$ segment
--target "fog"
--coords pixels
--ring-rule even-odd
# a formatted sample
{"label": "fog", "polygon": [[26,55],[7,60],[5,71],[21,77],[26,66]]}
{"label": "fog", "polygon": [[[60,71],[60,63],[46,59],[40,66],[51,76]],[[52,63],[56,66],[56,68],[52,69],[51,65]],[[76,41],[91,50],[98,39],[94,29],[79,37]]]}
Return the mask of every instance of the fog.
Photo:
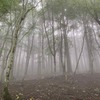
{"label": "fog", "polygon": [[[55,42],[56,54],[56,71],[54,71],[54,59],[49,49],[51,48],[53,52],[53,46],[52,48],[53,43],[51,34],[50,34],[47,36],[51,38],[49,39],[50,43],[50,48],[48,45],[48,41],[46,35],[45,37],[45,33],[43,33],[41,29],[37,29],[40,28],[41,28],[41,26],[37,26],[39,27],[35,30],[31,30],[30,34],[28,36],[28,34],[21,40],[19,39],[14,57],[14,62],[12,72],[11,74],[14,75],[11,77],[15,79],[13,80],[19,80],[23,79],[23,76],[26,79],[34,79],[40,77],[47,77],[57,75],[62,75],[63,73],[62,69],[61,60],[60,49],[62,49],[62,56],[63,64],[65,63],[66,69],[65,69],[67,73],[67,60],[69,58],[65,58],[65,52],[64,48],[64,43],[62,43],[62,48],[60,47],[61,39],[60,40],[61,36],[60,37],[61,32],[58,30],[54,32],[56,32],[55,36],[56,44]],[[79,30],[79,28],[74,29],[74,31],[69,31],[66,35],[68,34],[67,38],[68,40],[68,47],[71,64],[71,66],[73,71],[73,73],[78,65],[78,67],[76,73],[87,73],[90,71],[89,68],[90,65],[89,64],[90,61],[87,40],[86,40],[87,38],[83,35],[85,34],[84,31],[83,27],[80,25],[81,30]],[[99,62],[99,48],[97,42],[97,40],[99,44],[99,38],[97,32],[94,35],[93,31],[97,31],[97,29],[93,29],[89,26],[91,33],[89,34],[93,35],[90,37],[92,38],[91,43],[92,47],[91,48],[92,52],[91,57],[92,55],[93,71],[96,72],[100,72]],[[5,49],[2,54],[3,56],[1,60],[1,66],[3,66],[3,63],[6,62],[6,58],[7,56],[8,50]],[[8,45],[10,46],[10,43],[6,43],[5,46],[5,47],[9,48]],[[2,67],[0,67],[0,75],[2,72]],[[27,24],[24,26],[27,27]],[[63,37],[62,40],[64,42]],[[62,34],[64,34],[63,31]],[[66,60],[64,63],[64,61],[66,59]],[[20,34],[19,37],[20,39]],[[72,22],[71,24],[73,24]],[[2,60],[3,58],[3,62]],[[89,43],[89,40],[88,41]]]}
{"label": "fog", "polygon": [[[99,4],[100,4],[99,0],[78,0],[72,1],[74,0],[61,0],[63,1],[57,0],[25,0],[15,1],[11,0],[10,2],[6,1],[0,1],[0,82],[4,93],[3,100],[14,100],[16,99],[12,96],[13,99],[11,97],[8,89],[10,84],[16,84],[16,82],[20,82],[22,86],[20,87],[26,86],[25,82],[32,82],[34,83],[37,79],[40,83],[37,84],[40,86],[42,80],[45,85],[48,85],[44,83],[49,81],[53,84],[57,83],[56,85],[61,85],[66,83],[69,86],[66,82],[72,83],[76,86],[75,82],[80,81],[76,84],[83,86],[83,78],[85,83],[90,79],[90,84],[93,81],[92,78],[94,79],[98,79],[100,75],[100,19]],[[36,100],[29,98],[25,97],[24,99],[17,98],[19,100]],[[53,100],[55,99],[45,99],[35,99],[38,100]],[[60,99],[60,98],[54,100],[64,100],[64,98]],[[83,100],[83,99],[72,99],[74,100]],[[98,83],[97,80],[95,80],[95,84]],[[6,99],[7,94],[10,96]],[[58,81],[63,83],[58,83]],[[69,100],[73,100],[71,99],[66,99]],[[100,99],[95,99],[98,100]]]}

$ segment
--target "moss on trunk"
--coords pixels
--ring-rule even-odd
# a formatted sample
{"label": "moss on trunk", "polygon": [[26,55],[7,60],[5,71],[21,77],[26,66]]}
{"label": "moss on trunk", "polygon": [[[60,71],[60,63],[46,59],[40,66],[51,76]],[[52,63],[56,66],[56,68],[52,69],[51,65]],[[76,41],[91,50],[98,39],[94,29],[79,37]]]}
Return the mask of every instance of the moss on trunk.
{"label": "moss on trunk", "polygon": [[12,100],[11,96],[8,90],[8,87],[4,87],[3,96],[3,100]]}

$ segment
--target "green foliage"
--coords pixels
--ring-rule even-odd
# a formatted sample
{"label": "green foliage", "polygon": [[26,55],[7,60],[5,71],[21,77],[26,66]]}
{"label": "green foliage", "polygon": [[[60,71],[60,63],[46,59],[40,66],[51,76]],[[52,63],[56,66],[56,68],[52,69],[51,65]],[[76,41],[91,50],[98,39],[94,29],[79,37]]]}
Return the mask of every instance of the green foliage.
{"label": "green foliage", "polygon": [[96,13],[99,18],[100,14],[100,0],[76,0],[75,3],[75,8],[77,12],[77,15],[84,15],[82,14],[88,15],[92,15],[92,17],[95,16]]}
{"label": "green foliage", "polygon": [[97,15],[99,18],[100,16],[100,0],[46,0],[46,5],[44,9],[49,9],[47,10],[52,11],[56,18],[57,16],[57,19],[59,15],[62,14],[63,11],[65,15],[68,19],[72,20],[78,17],[78,18],[84,15],[90,15],[91,13],[92,17]]}
{"label": "green foliage", "polygon": [[53,12],[54,15],[57,19],[63,12],[65,14],[63,15],[67,17],[65,18],[72,20],[76,18],[75,4],[76,3],[72,0],[48,0],[47,2],[46,0],[46,5],[44,9],[48,9],[49,11],[50,13],[50,11]]}
{"label": "green foliage", "polygon": [[17,4],[18,6],[19,0],[0,0],[0,14],[5,14],[9,12],[9,10],[13,10],[15,6],[16,8]]}

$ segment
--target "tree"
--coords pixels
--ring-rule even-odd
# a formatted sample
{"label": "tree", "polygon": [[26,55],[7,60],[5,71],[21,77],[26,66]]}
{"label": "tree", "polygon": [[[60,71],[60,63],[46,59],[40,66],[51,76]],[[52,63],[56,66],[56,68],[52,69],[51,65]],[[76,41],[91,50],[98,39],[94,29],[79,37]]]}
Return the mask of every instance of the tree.
{"label": "tree", "polygon": [[20,30],[27,15],[31,10],[35,8],[34,6],[33,6],[28,9],[26,9],[23,7],[27,5],[27,4],[24,5],[24,2],[22,2],[24,6],[23,6],[20,13],[22,14],[18,16],[18,20],[15,21],[15,28],[13,29],[12,40],[10,49],[9,54],[8,60],[7,63],[8,63],[7,66],[5,80],[4,90],[3,93],[4,91],[3,98],[5,100],[12,100],[8,90],[9,80],[11,71],[13,67],[15,53],[17,45],[18,39],[18,35]]}

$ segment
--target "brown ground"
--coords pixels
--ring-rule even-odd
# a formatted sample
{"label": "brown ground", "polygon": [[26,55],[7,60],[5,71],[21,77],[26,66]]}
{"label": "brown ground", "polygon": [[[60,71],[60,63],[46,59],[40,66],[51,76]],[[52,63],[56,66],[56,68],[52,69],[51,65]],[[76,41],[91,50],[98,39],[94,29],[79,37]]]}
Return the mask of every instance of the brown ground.
{"label": "brown ground", "polygon": [[[100,74],[96,74],[92,77],[89,76],[91,75],[77,75],[75,79],[74,80],[73,82],[71,78],[69,81],[64,80],[63,76],[59,76],[54,78],[55,77],[43,79],[39,80],[27,81],[24,82],[24,85],[23,85],[19,82],[14,83],[9,86],[9,90],[13,98],[13,100],[100,100]],[[2,88],[1,87],[4,87],[0,84],[0,96],[1,98],[1,94]]]}

